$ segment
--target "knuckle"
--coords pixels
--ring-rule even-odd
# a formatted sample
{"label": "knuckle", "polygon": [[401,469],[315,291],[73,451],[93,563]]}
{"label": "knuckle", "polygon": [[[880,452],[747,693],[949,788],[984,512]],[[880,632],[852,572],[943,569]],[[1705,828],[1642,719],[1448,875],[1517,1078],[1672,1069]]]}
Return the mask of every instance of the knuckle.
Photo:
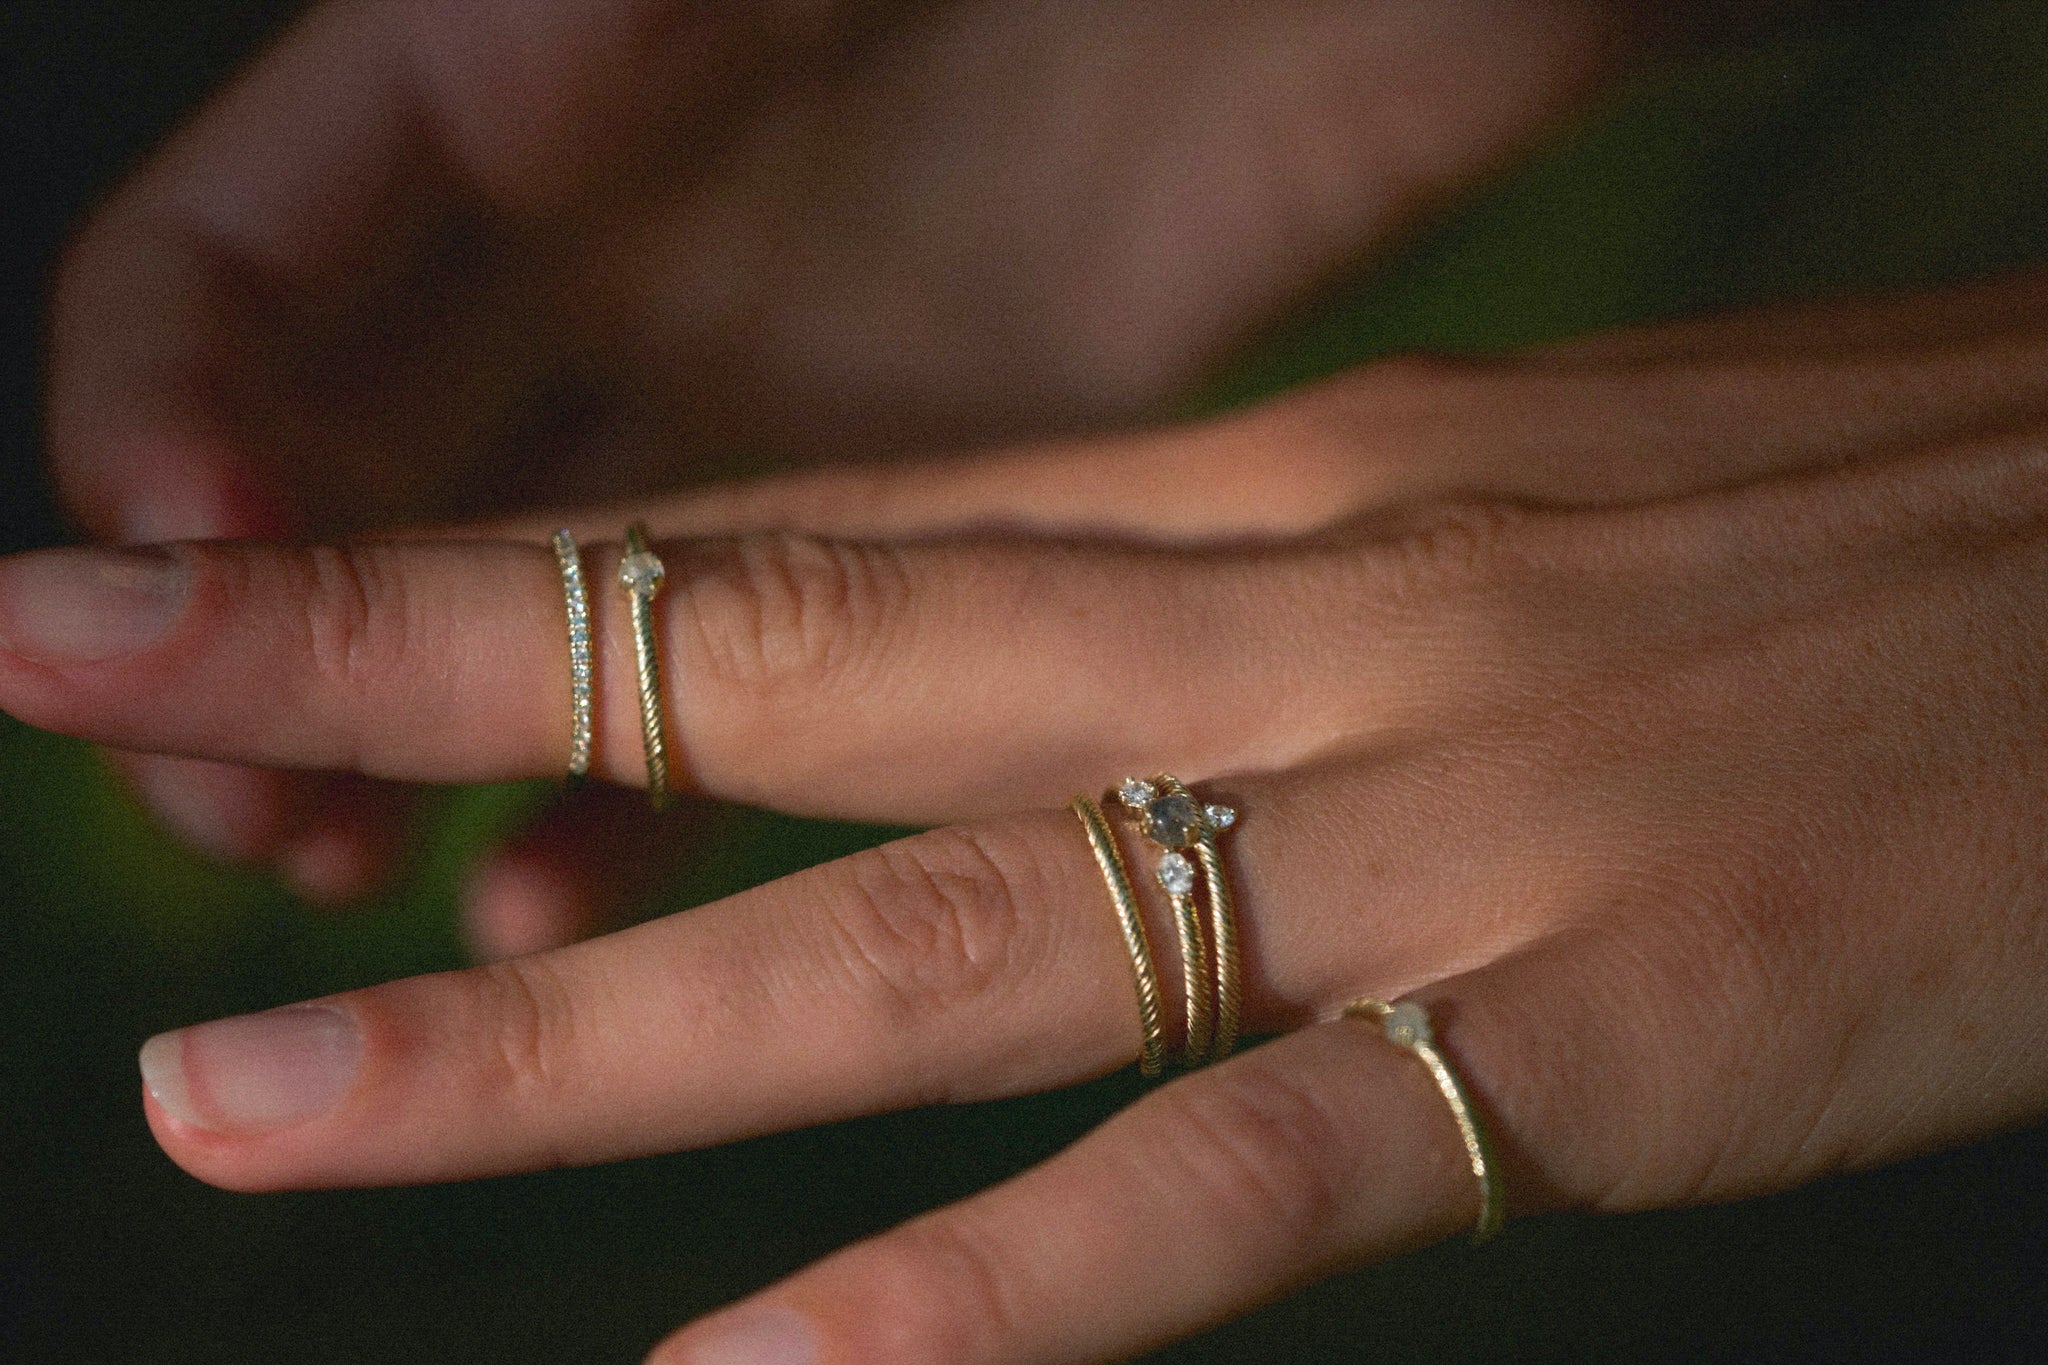
{"label": "knuckle", "polygon": [[1193,1091],[1162,1091],[1159,1097],[1170,1102],[1165,1139],[1154,1145],[1156,1174],[1177,1190],[1193,1189],[1229,1223],[1283,1228],[1305,1241],[1333,1226],[1345,1210],[1351,1177],[1352,1130],[1324,1097],[1269,1067],[1247,1066],[1232,1074],[1216,1073],[1218,1083]]}
{"label": "knuckle", "polygon": [[1472,502],[1447,505],[1434,511],[1426,522],[1377,547],[1377,555],[1393,588],[1408,595],[1429,597],[1477,592],[1496,585],[1525,564],[1524,533],[1532,518],[1528,512],[1503,502]]}
{"label": "knuckle", "polygon": [[579,1073],[569,1057],[575,1045],[575,1013],[566,987],[540,957],[528,957],[479,967],[460,976],[472,993],[472,1006],[482,1026],[473,1034],[483,1046],[477,1062],[487,1091],[516,1112],[561,1102],[563,1091]]}
{"label": "knuckle", "polygon": [[862,662],[882,655],[908,601],[908,582],[899,553],[893,547],[772,531],[735,540],[724,568],[692,579],[690,614],[711,669],[727,682],[746,692],[769,693],[826,686],[857,674]]}
{"label": "knuckle", "polygon": [[408,654],[409,622],[403,576],[388,551],[376,546],[320,546],[305,551],[298,566],[303,622],[303,647],[315,683],[344,693],[358,693],[395,676]]}
{"label": "knuckle", "polygon": [[1031,951],[1022,906],[1029,904],[1030,883],[1037,875],[1021,840],[964,829],[943,829],[883,846],[845,863],[845,878],[830,921],[836,948],[848,971],[877,995],[891,1014],[928,1017],[934,1007],[953,1008],[1002,992]]}

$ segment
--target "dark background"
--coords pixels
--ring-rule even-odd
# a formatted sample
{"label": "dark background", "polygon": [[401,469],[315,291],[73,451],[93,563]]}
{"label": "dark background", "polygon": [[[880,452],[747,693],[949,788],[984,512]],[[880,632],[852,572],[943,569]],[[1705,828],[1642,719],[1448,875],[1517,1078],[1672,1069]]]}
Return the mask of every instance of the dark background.
{"label": "dark background", "polygon": [[[82,748],[0,718],[0,1360],[32,1362],[627,1362],[674,1324],[857,1236],[999,1178],[1065,1144],[1138,1092],[1129,1076],[1030,1100],[857,1122],[695,1154],[453,1187],[252,1197],[219,1192],[183,1176],[155,1150],[141,1119],[133,1051],[154,1030],[457,962],[451,894],[462,862],[537,793],[524,787],[450,792],[420,834],[416,876],[369,913],[340,919],[307,911],[262,878],[203,868],[146,827]],[[1224,405],[1389,349],[1499,346],[1744,300],[1922,282],[2048,260],[2048,5],[1981,1],[1874,5],[1656,73],[1405,252],[1307,311],[1220,381],[1201,405]],[[1172,1361],[2048,1359],[2048,1128],[1957,1151],[1739,1206],[1620,1218],[1529,1219],[1481,1253],[1453,1244],[1313,1289],[1161,1356]],[[45,272],[76,216],[294,8],[286,3],[0,0],[0,347],[0,549],[62,539],[37,471],[37,337]],[[666,902],[678,907],[858,846],[877,832],[749,816],[714,864],[682,875]]]}

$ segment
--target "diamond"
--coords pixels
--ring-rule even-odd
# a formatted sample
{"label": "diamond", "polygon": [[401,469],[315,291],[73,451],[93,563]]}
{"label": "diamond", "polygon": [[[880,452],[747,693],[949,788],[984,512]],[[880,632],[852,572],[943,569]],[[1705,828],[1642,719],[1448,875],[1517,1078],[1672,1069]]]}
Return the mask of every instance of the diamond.
{"label": "diamond", "polygon": [[1183,794],[1169,794],[1155,799],[1145,806],[1144,815],[1147,836],[1155,843],[1171,848],[1186,848],[1194,842],[1202,829],[1202,812],[1193,799]]}
{"label": "diamond", "polygon": [[1402,1047],[1411,1048],[1432,1042],[1431,1028],[1426,1012],[1422,1006],[1412,1001],[1402,1001],[1394,1004],[1382,1018],[1383,1031],[1388,1040]]}
{"label": "diamond", "polygon": [[1224,805],[1212,804],[1204,807],[1203,815],[1205,822],[1210,829],[1218,832],[1229,829],[1235,822],[1237,817],[1234,809]]}
{"label": "diamond", "polygon": [[1150,783],[1134,778],[1125,780],[1117,789],[1118,798],[1128,809],[1137,810],[1153,799],[1156,791]]}
{"label": "diamond", "polygon": [[1195,873],[1192,863],[1180,853],[1169,851],[1160,858],[1157,870],[1157,877],[1160,884],[1170,895],[1178,897],[1187,895],[1194,889]]}
{"label": "diamond", "polygon": [[652,597],[658,590],[666,573],[662,561],[652,552],[643,550],[626,555],[621,561],[619,568],[619,581],[622,587],[637,596]]}

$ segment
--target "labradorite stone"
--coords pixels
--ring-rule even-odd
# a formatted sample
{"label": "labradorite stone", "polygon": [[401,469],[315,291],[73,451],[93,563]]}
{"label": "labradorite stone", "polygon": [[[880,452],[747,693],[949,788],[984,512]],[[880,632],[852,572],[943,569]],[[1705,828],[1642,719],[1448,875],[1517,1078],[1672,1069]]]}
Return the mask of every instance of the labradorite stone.
{"label": "labradorite stone", "polygon": [[1192,799],[1183,795],[1165,795],[1147,805],[1145,814],[1147,835],[1155,842],[1168,848],[1184,848],[1194,843],[1202,827],[1200,809]]}

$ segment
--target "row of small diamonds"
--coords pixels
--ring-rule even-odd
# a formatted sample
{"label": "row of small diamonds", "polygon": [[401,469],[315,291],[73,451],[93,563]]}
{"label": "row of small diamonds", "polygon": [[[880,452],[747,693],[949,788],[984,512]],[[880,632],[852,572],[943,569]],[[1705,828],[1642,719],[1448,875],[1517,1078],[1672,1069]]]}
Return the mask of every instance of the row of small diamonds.
{"label": "row of small diamonds", "polygon": [[588,598],[580,558],[572,534],[565,529],[556,531],[551,540],[561,569],[567,610],[572,688],[572,739],[568,773],[577,777],[586,775],[591,761],[593,728],[593,670]]}

